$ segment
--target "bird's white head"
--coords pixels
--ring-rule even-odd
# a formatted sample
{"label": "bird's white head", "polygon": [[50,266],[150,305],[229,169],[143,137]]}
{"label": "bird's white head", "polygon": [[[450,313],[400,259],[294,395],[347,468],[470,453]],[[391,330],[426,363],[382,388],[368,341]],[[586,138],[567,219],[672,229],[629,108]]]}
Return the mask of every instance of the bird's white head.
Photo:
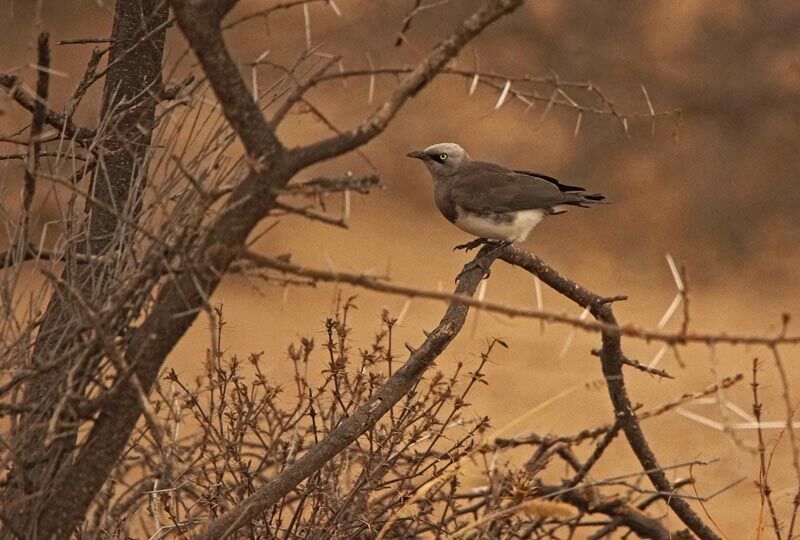
{"label": "bird's white head", "polygon": [[462,163],[471,160],[468,154],[462,147],[455,143],[438,143],[428,147],[421,151],[414,151],[407,154],[406,156],[422,160],[425,165],[434,177],[441,176],[448,176],[454,174],[459,168]]}

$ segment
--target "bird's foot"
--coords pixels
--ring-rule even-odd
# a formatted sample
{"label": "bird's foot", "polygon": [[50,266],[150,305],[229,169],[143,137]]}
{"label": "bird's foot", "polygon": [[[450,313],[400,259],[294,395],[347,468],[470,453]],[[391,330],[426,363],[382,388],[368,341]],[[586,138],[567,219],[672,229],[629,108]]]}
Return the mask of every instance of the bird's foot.
{"label": "bird's foot", "polygon": [[468,252],[473,249],[480,247],[491,242],[485,238],[476,238],[476,239],[466,243],[457,245],[453,249],[453,251],[464,250]]}
{"label": "bird's foot", "polygon": [[487,248],[491,246],[491,249],[485,255],[494,255],[506,247],[512,245],[514,242],[503,240],[499,240],[497,241],[487,242]]}
{"label": "bird's foot", "polygon": [[[474,260],[466,264],[460,273],[456,276],[455,281],[457,284],[465,273],[477,268],[481,268],[482,274],[481,279],[488,279],[491,274],[490,268],[491,262],[485,263],[487,256],[492,256],[507,246],[512,245],[512,242],[502,240],[498,241],[490,241],[486,239],[479,238],[469,243],[474,245],[465,244],[467,251],[474,248],[478,245],[485,244],[485,253]],[[462,246],[457,246],[456,249],[462,248]]]}

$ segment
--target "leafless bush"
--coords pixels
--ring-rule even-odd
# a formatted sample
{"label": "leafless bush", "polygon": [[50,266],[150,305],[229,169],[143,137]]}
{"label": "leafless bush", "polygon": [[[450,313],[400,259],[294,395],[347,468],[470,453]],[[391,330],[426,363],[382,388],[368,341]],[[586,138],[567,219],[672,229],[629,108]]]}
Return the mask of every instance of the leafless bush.
{"label": "leafless bush", "polygon": [[[542,118],[558,107],[572,112],[577,133],[586,114],[612,117],[628,135],[629,123],[678,114],[655,110],[645,89],[646,113],[623,113],[595,84],[460,68],[452,63],[468,42],[522,4],[522,0],[489,0],[442,38],[416,66],[346,70],[337,58],[312,47],[306,19],[307,45],[288,66],[272,61],[264,53],[248,65],[254,75],[249,89],[226,45],[222,32],[281,10],[306,9],[314,0],[278,3],[249,14],[228,15],[236,0],[117,2],[111,39],[77,40],[98,43],[79,82],[59,112],[48,98],[52,73],[49,36],[38,39],[34,90],[20,73],[0,73],[0,83],[11,101],[31,113],[31,122],[3,135],[2,142],[21,150],[0,157],[23,162],[19,208],[2,208],[8,248],[1,256],[3,317],[0,321],[0,412],[7,421],[2,441],[2,538],[123,538],[136,534],[157,538],[344,538],[480,537],[562,538],[585,532],[595,538],[634,533],[645,538],[719,537],[696,509],[709,497],[684,492],[701,460],[663,467],[643,434],[640,422],[739,383],[743,376],[719,377],[717,383],[642,412],[629,399],[622,368],[655,377],[670,377],[664,369],[627,357],[621,338],[656,341],[673,350],[690,343],[766,346],[780,375],[795,469],[800,481],[790,384],[779,351],[800,341],[785,329],[777,336],[702,334],[690,330],[685,278],[669,316],[682,304],[684,321],[678,333],[618,324],[611,306],[624,297],[603,297],[564,277],[535,256],[518,248],[484,249],[476,256],[485,268],[499,260],[522,269],[586,311],[583,317],[492,303],[473,296],[483,276],[478,266],[467,266],[452,294],[399,285],[378,277],[304,267],[284,255],[263,255],[248,249],[262,220],[289,213],[337,227],[347,227],[351,193],[367,194],[379,185],[378,175],[341,171],[300,183],[290,183],[303,169],[354,150],[381,135],[405,103],[439,75],[465,78],[471,95],[480,84],[492,92],[494,107],[543,105]],[[504,343],[494,338],[472,363],[430,368],[461,329],[471,307],[601,334],[597,355],[615,413],[612,423],[579,433],[497,437],[466,400],[486,378],[485,365]],[[213,307],[212,294],[228,272],[288,287],[335,281],[381,293],[437,299],[448,303],[440,323],[406,359],[393,341],[394,319],[386,312],[369,349],[354,351],[349,339],[351,300],[344,300],[326,324],[323,344],[305,338],[287,348],[295,383],[281,388],[262,373],[260,353],[241,358],[222,351],[223,310]],[[398,77],[391,95],[355,128],[339,129],[313,101],[312,88],[367,77],[371,104],[376,77]],[[203,313],[214,323],[201,378],[190,382],[163,367],[174,346]],[[800,499],[798,495],[784,524],[768,484],[769,463],[754,363],[753,404],[761,465],[759,488],[776,538],[792,538]],[[165,32],[175,23],[199,62],[197,73],[177,81],[162,66]],[[611,478],[595,478],[593,469],[619,434],[624,435],[642,469]],[[276,133],[289,114],[309,115],[331,133],[289,149]],[[97,126],[78,126],[74,117],[88,91],[101,80],[105,82]],[[398,44],[406,43],[415,19],[442,6],[415,2],[398,26]],[[524,447],[531,456],[521,465],[499,463],[500,455]],[[50,221],[35,210],[46,198],[55,201],[57,219]],[[325,357],[324,373],[310,371],[310,358]],[[258,66],[273,68],[266,87],[259,83]],[[686,479],[671,482],[666,471],[685,470]],[[555,482],[553,472],[567,465],[568,477]]]}

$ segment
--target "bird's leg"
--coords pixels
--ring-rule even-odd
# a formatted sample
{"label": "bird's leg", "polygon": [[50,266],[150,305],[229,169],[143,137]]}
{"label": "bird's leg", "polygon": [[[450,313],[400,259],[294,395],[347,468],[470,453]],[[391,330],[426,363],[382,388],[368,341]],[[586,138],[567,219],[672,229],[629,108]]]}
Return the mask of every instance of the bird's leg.
{"label": "bird's leg", "polygon": [[453,251],[464,250],[468,252],[473,249],[480,247],[491,242],[485,238],[476,238],[476,239],[466,243],[457,245],[453,249]]}
{"label": "bird's leg", "polygon": [[492,249],[486,255],[493,255],[495,254],[504,248],[513,244],[513,242],[504,240],[497,240],[499,241],[489,242],[487,240],[487,246],[491,245]]}
{"label": "bird's leg", "polygon": [[[482,279],[488,279],[491,274],[491,270],[489,266],[483,266],[484,257],[493,255],[507,246],[511,245],[513,242],[505,241],[489,241],[485,239],[477,239],[482,241],[486,245],[488,250],[485,255],[474,260],[465,265],[461,272],[455,278],[456,283],[459,281],[463,274],[477,267],[481,269],[482,273]],[[472,246],[473,248],[477,246]]]}

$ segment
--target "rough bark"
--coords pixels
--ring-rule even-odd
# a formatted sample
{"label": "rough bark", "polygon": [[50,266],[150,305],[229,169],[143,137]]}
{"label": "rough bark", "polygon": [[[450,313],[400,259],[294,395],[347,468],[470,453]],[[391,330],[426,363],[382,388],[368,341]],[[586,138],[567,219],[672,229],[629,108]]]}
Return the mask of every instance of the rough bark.
{"label": "rough bark", "polygon": [[[441,41],[413,73],[403,80],[391,98],[355,129],[329,141],[330,151],[314,145],[315,150],[307,152],[303,148],[286,153],[252,100],[225,46],[219,26],[219,11],[213,2],[201,3],[173,0],[172,5],[179,25],[197,56],[226,117],[239,135],[252,163],[251,172],[233,191],[203,240],[191,255],[192,265],[162,287],[147,318],[130,337],[125,357],[146,393],[150,390],[168,354],[201,312],[231,263],[245,244],[249,233],[273,208],[277,190],[285,186],[296,172],[320,160],[355,149],[380,134],[403,105],[435,76],[468,42],[501,16],[519,7],[523,0],[492,0],[464,21],[455,32]],[[48,511],[38,523],[43,537],[65,537],[76,527],[119,458],[141,414],[137,393],[131,385],[123,384],[113,402],[106,403],[75,459],[55,476],[46,503]]]}
{"label": "rough bark", "polygon": [[[100,116],[108,123],[98,143],[100,161],[92,181],[93,204],[89,199],[86,204],[86,232],[71,248],[76,256],[95,255],[118,249],[129,237],[120,225],[121,214],[128,222],[137,220],[138,200],[146,182],[147,155],[154,123],[154,113],[161,84],[161,67],[168,10],[164,0],[135,0],[117,3],[111,37],[112,42]],[[76,434],[68,411],[57,412],[59,403],[67,389],[69,372],[79,381],[91,373],[75,373],[91,369],[96,362],[80,354],[81,346],[77,341],[75,303],[55,292],[47,306],[29,365],[40,372],[27,383],[22,406],[30,411],[22,416],[12,439],[14,468],[0,497],[4,525],[1,537],[37,537],[37,517],[42,513],[41,496],[74,449]],[[66,265],[62,279],[73,286],[91,306],[103,300],[113,282],[114,268],[106,264]],[[56,414],[60,415],[60,424],[67,427],[51,440],[47,440],[50,419]]]}

